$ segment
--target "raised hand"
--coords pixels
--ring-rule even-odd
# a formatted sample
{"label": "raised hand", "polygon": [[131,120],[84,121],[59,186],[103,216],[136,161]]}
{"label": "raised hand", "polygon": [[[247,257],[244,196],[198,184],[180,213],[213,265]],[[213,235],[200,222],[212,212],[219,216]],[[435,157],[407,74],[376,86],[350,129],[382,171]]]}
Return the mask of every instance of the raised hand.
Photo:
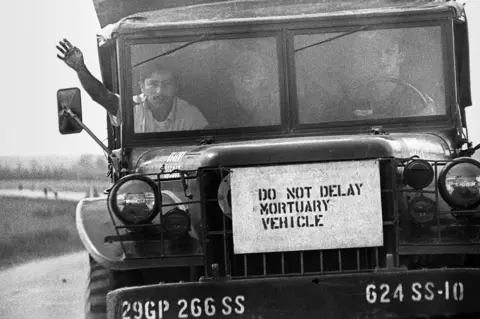
{"label": "raised hand", "polygon": [[56,47],[61,54],[57,54],[57,57],[62,60],[70,67],[76,71],[80,71],[81,69],[85,67],[83,56],[82,52],[76,47],[71,44],[67,39],[62,39]]}

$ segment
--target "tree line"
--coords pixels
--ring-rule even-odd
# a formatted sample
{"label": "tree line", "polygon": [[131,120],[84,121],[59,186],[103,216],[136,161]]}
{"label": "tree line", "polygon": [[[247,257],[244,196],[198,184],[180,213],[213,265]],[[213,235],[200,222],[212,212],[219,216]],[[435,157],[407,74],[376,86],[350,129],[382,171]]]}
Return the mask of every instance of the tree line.
{"label": "tree line", "polygon": [[102,156],[85,155],[81,155],[76,163],[67,167],[65,164],[43,164],[35,160],[31,160],[27,165],[22,165],[20,162],[12,164],[0,166],[0,179],[12,180],[13,179],[51,179],[58,180],[65,179],[88,180],[107,180],[108,164],[106,158]]}

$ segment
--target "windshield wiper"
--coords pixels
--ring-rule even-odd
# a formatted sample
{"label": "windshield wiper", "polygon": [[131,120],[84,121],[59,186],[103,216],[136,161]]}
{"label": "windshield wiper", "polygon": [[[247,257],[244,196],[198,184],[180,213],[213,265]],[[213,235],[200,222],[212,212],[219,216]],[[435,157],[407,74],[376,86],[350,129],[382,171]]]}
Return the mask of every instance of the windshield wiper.
{"label": "windshield wiper", "polygon": [[177,47],[172,49],[153,57],[146,60],[138,63],[132,66],[135,67],[144,64],[153,60],[157,58],[165,56],[175,52],[179,50],[189,46],[197,42],[204,40],[205,36],[206,35],[202,35],[196,39],[181,45]]}
{"label": "windshield wiper", "polygon": [[365,29],[369,28],[368,24],[367,26],[363,26],[352,30],[326,39],[309,45],[296,49],[295,52],[296,52],[315,46],[334,40],[345,36]]}

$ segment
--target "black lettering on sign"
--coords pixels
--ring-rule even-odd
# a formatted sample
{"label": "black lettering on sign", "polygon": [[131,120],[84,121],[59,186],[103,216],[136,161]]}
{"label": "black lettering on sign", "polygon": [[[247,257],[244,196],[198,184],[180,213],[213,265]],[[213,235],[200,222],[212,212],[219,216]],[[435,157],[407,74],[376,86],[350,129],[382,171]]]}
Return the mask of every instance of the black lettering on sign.
{"label": "black lettering on sign", "polygon": [[360,184],[355,184],[356,187],[358,192],[358,195],[361,195],[361,188],[363,185],[363,183],[358,183]]}
{"label": "black lettering on sign", "polygon": [[330,185],[329,188],[329,197],[335,197],[339,196],[337,194],[337,188],[335,188],[339,185]]}
{"label": "black lettering on sign", "polygon": [[306,223],[305,222],[305,216],[298,216],[297,219],[297,226],[300,228],[305,227]]}
{"label": "black lettering on sign", "polygon": [[313,213],[317,212],[328,211],[330,199],[324,199],[320,200],[298,201],[281,202],[260,203],[260,215],[279,214],[284,214],[307,213]]}
{"label": "black lettering on sign", "polygon": [[320,197],[335,197],[354,196],[358,196],[363,195],[361,191],[364,183],[351,183],[346,185],[335,184],[329,185],[320,185],[319,188],[320,193]]}
{"label": "black lettering on sign", "polygon": [[323,215],[315,215],[315,226],[318,227],[322,227],[323,225],[322,221],[323,217]]}
{"label": "black lettering on sign", "polygon": [[268,214],[268,203],[260,203],[260,211],[261,215],[266,214]]}
{"label": "black lettering on sign", "polygon": [[262,217],[262,223],[264,230],[272,230],[294,228],[319,227],[323,227],[322,219],[324,215],[300,215],[296,216],[266,217]]}
{"label": "black lettering on sign", "polygon": [[343,192],[342,195],[343,196],[351,196],[355,194],[352,184],[350,184],[347,190],[347,194],[345,195],[343,195]]}
{"label": "black lettering on sign", "polygon": [[271,228],[274,229],[278,229],[278,225],[276,224],[279,218],[272,218],[270,219],[271,223]]}
{"label": "black lettering on sign", "polygon": [[279,218],[279,227],[280,229],[287,228],[288,228],[288,217],[281,217],[283,218]]}
{"label": "black lettering on sign", "polygon": [[297,201],[296,200],[295,205],[296,212],[300,213],[304,212],[304,202],[302,201]]}
{"label": "black lettering on sign", "polygon": [[270,219],[271,218],[262,218],[262,223],[265,230],[267,230],[269,225]]}
{"label": "black lettering on sign", "polygon": [[276,198],[276,190],[274,189],[266,189],[260,188],[262,189],[258,189],[259,202],[260,201],[271,200],[275,200]]}
{"label": "black lettering on sign", "polygon": [[313,188],[309,186],[306,186],[302,187],[297,187],[287,188],[287,199],[295,199],[310,198],[311,194],[311,189]]}
{"label": "black lettering on sign", "polygon": [[277,203],[270,203],[269,206],[270,214],[275,214],[279,213],[278,210],[278,208]]}
{"label": "black lettering on sign", "polygon": [[290,213],[293,212],[293,208],[294,202],[290,201],[292,202],[288,202],[286,203],[288,206],[288,210],[286,211]]}

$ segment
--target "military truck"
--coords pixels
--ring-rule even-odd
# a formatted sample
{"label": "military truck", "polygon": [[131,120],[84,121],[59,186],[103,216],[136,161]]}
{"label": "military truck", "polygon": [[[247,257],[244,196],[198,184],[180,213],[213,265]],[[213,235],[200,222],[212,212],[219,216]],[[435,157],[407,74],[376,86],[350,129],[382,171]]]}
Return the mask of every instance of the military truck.
{"label": "military truck", "polygon": [[[472,157],[478,148],[468,137],[465,109],[471,105],[468,28],[464,6],[454,1],[404,0],[331,1],[247,0],[196,4],[166,9],[168,3],[149,1],[143,8],[131,5],[109,16],[104,12],[98,47],[103,84],[122,99],[116,125],[108,115],[108,145],[103,145],[81,120],[80,89],[58,90],[59,125],[62,135],[86,130],[108,154],[112,184],[105,197],[85,199],[78,204],[76,216],[77,229],[89,255],[90,273],[86,296],[86,318],[160,319],[177,318],[453,318],[479,317],[480,214],[480,163]],[[176,99],[195,107],[208,123],[200,130],[158,125],[151,131],[139,129],[137,107],[149,107],[142,98],[142,81],[151,70],[168,70],[176,75]],[[183,121],[179,111],[168,120]]]}

